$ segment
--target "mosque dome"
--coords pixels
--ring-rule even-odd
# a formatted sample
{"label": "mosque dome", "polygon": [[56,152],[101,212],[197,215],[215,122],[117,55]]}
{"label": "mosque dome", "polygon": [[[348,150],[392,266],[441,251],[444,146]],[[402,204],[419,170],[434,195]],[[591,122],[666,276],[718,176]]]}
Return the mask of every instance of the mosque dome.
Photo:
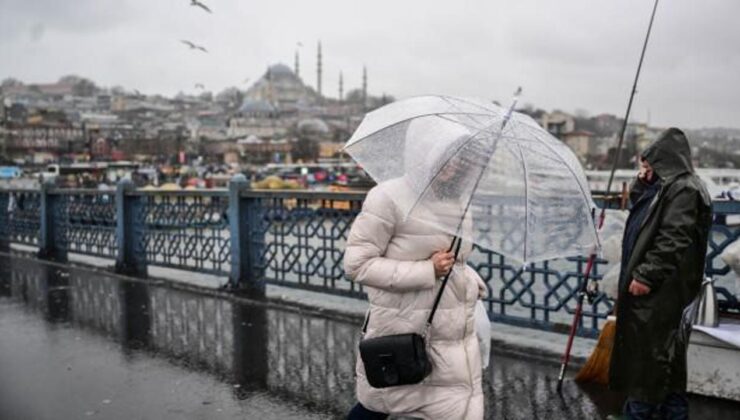
{"label": "mosque dome", "polygon": [[[305,107],[305,104],[310,104],[315,103],[317,96],[315,92],[303,83],[290,67],[282,63],[277,63],[269,66],[263,76],[254,83],[245,93],[245,100],[242,108],[247,107],[249,101],[250,103],[249,107],[258,106],[259,110],[256,112],[268,112],[266,104],[254,105],[250,101],[266,101],[274,107],[274,112],[291,111]],[[243,109],[242,112],[248,112]]]}
{"label": "mosque dome", "polygon": [[245,99],[240,108],[239,111],[246,114],[264,114],[273,113],[278,111],[274,105],[268,101],[263,99],[245,98]]}
{"label": "mosque dome", "polygon": [[316,118],[308,118],[300,121],[297,126],[297,130],[301,135],[316,136],[316,135],[321,136],[328,134],[330,130],[328,126],[325,122],[320,119]]}
{"label": "mosque dome", "polygon": [[268,68],[267,74],[274,78],[278,79],[285,78],[296,78],[296,76],[291,68],[286,65],[282,63],[278,63],[270,66]]}

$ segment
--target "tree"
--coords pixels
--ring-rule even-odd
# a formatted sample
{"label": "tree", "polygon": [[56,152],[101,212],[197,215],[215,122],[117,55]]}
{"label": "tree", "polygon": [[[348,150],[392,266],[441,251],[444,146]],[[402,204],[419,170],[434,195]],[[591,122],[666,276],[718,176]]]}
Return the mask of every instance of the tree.
{"label": "tree", "polygon": [[91,81],[86,79],[82,79],[73,86],[73,94],[77,96],[85,97],[89,97],[94,95],[98,89],[96,85]]}
{"label": "tree", "polygon": [[79,76],[75,75],[65,75],[59,79],[57,83],[67,85],[74,85],[82,80],[83,79]]}
{"label": "tree", "polygon": [[13,78],[7,78],[1,81],[0,84],[0,88],[18,87],[24,85],[23,82],[17,79]]}
{"label": "tree", "polygon": [[236,87],[228,87],[220,92],[216,95],[215,100],[220,103],[224,103],[230,106],[239,106],[243,102],[244,98],[244,93]]}
{"label": "tree", "polygon": [[125,89],[121,86],[120,85],[116,85],[110,89],[111,94],[115,96],[124,96],[126,93]]}
{"label": "tree", "polygon": [[94,82],[89,79],[85,78],[75,75],[67,75],[62,77],[58,81],[58,83],[64,85],[69,85],[73,87],[73,94],[76,96],[88,97],[94,95],[98,89]]}
{"label": "tree", "polygon": [[348,103],[362,103],[363,99],[363,94],[361,89],[353,89],[349,91],[348,91],[345,96],[345,101]]}

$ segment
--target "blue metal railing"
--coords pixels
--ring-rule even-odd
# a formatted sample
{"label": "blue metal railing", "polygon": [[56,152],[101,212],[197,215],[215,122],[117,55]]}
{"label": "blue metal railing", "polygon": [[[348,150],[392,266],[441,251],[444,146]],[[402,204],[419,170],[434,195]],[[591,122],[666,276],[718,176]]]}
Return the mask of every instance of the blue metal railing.
{"label": "blue metal railing", "polygon": [[40,199],[41,195],[39,191],[21,190],[4,190],[0,196],[0,213],[5,213],[3,221],[3,232],[7,241],[30,245],[38,245],[39,241],[40,221]]}
{"label": "blue metal railing", "polygon": [[[203,191],[138,191],[130,184],[121,184],[116,191],[80,190],[0,190],[0,250],[14,243],[38,247],[41,257],[64,261],[69,253],[83,254],[116,260],[116,270],[130,275],[146,276],[148,266],[158,266],[228,276],[231,288],[264,291],[265,283],[356,298],[365,298],[362,287],[345,279],[342,263],[344,246],[351,226],[362,205],[365,193],[346,193],[249,190],[246,179],[236,176],[228,189]],[[585,258],[560,259],[521,266],[496,253],[476,246],[468,262],[489,285],[488,308],[492,320],[523,326],[563,331],[574,311],[578,286],[583,276]],[[728,226],[726,219],[740,215],[740,202],[716,202],[715,222],[709,244],[707,275],[727,279],[733,273],[718,257],[728,245],[740,238],[740,226]],[[585,308],[579,334],[594,335],[613,305],[602,293]],[[718,287],[720,306],[725,311],[740,312],[738,298],[726,285]],[[597,260],[592,278],[600,280],[608,267],[606,260]],[[614,203],[599,203],[611,207]]]}
{"label": "blue metal railing", "polygon": [[146,264],[176,268],[181,268],[215,274],[227,272],[231,253],[228,219],[228,198],[225,191],[214,193],[204,194],[196,192],[189,192],[185,194],[167,194],[135,193],[141,201],[141,209],[136,215],[134,224],[142,228],[138,246],[145,254]]}
{"label": "blue metal railing", "polygon": [[54,240],[61,249],[66,252],[113,258],[117,255],[116,226],[116,217],[115,194],[93,190],[78,190],[73,194],[62,191],[54,191],[50,193],[59,197],[59,204],[55,206],[53,218],[54,222],[57,226],[54,233]]}
{"label": "blue metal railing", "polygon": [[357,297],[364,297],[361,287],[355,283],[345,280],[342,262],[344,247],[351,225],[360,209],[364,194],[349,194],[321,193],[317,194],[267,193],[249,191],[244,194],[249,197],[261,213],[260,222],[256,230],[256,240],[259,249],[257,269],[263,273],[265,281],[269,283],[315,291],[330,291],[335,294]]}

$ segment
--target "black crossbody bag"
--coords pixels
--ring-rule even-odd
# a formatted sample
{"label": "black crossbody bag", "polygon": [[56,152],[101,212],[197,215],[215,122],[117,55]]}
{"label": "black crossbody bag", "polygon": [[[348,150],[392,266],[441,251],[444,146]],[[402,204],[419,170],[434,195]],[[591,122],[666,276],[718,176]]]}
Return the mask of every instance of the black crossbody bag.
{"label": "black crossbody bag", "polygon": [[[359,346],[360,356],[364,365],[366,377],[370,385],[375,388],[385,388],[394,386],[415,384],[420,382],[432,372],[432,366],[426,351],[426,339],[444,290],[451,274],[452,268],[444,277],[441,287],[437,294],[431,311],[422,334],[410,333],[392,335],[360,340]],[[448,252],[455,246],[455,240],[458,240],[454,257],[456,263],[462,240],[456,237],[453,241]],[[364,337],[369,320],[369,314],[362,329]]]}

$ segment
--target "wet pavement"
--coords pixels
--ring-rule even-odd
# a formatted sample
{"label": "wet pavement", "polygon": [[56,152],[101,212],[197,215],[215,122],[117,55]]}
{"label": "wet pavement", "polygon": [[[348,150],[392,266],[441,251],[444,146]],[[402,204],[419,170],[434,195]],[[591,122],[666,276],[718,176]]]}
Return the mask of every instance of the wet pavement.
{"label": "wet pavement", "polygon": [[[311,419],[340,418],[353,403],[354,350],[358,339],[357,320],[235,298],[210,291],[175,287],[166,283],[132,281],[93,270],[49,265],[22,258],[0,257],[0,419]],[[557,365],[513,354],[493,353],[492,367],[485,372],[486,414],[491,419],[595,419],[618,411],[623,399],[600,387],[586,388],[567,382],[561,395],[555,391]],[[740,403],[692,396],[692,419],[739,419]]]}

